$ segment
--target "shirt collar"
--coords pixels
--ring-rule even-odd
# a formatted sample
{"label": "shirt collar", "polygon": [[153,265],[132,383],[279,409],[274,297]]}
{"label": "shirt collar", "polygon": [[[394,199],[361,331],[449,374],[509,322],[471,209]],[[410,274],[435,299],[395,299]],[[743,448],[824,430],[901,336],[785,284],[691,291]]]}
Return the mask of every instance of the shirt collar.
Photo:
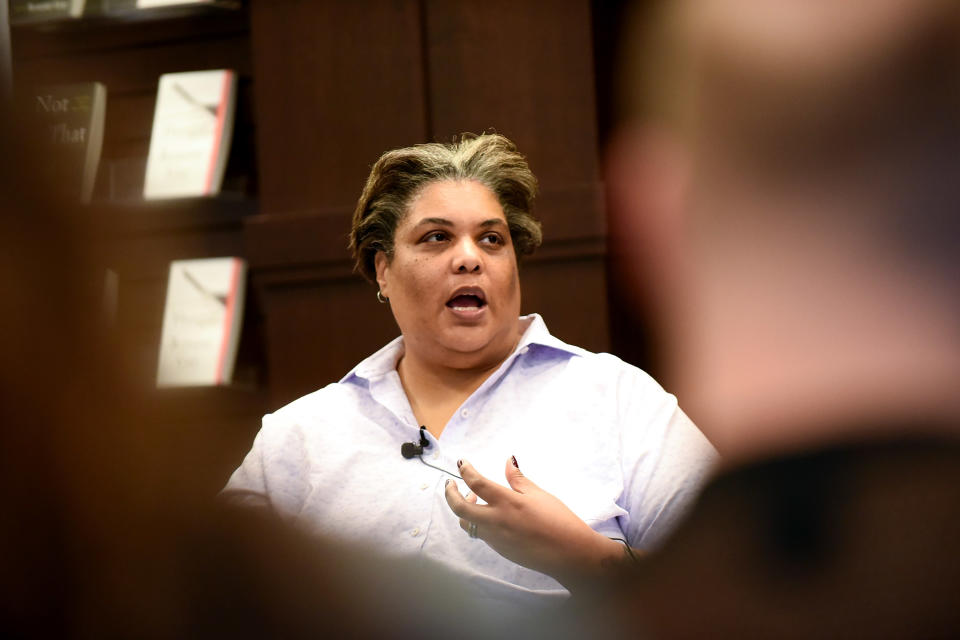
{"label": "shirt collar", "polygon": [[[397,363],[404,350],[403,337],[399,336],[379,350],[361,362],[339,381],[343,383],[348,382],[355,378],[370,381],[374,380],[395,371]],[[532,347],[544,347],[573,355],[581,355],[585,353],[582,349],[567,344],[550,334],[543,319],[539,314],[535,313],[520,317],[521,322],[527,325],[515,349],[506,360],[512,359],[520,352],[524,352]]]}

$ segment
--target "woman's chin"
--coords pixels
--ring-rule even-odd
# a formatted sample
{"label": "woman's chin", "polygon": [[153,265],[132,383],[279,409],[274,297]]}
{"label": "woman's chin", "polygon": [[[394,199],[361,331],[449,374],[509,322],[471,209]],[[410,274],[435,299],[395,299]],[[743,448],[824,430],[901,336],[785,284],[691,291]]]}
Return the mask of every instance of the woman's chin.
{"label": "woman's chin", "polygon": [[469,356],[472,355],[478,355],[495,348],[493,342],[492,337],[481,332],[476,332],[476,335],[456,336],[450,336],[450,339],[446,340],[444,346],[455,355]]}
{"label": "woman's chin", "polygon": [[459,327],[446,332],[441,343],[448,355],[450,365],[458,368],[463,367],[486,366],[494,362],[498,363],[508,356],[512,347],[512,343],[498,339],[498,335],[492,332],[488,328],[474,327]]}

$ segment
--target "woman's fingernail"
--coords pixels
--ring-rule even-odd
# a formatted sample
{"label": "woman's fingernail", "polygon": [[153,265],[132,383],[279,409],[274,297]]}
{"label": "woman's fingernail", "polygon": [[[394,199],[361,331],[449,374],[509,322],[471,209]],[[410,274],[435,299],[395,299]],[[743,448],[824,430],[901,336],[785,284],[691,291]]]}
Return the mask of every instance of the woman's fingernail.
{"label": "woman's fingernail", "polygon": [[450,479],[446,479],[445,482],[445,488],[448,487],[451,481]]}
{"label": "woman's fingernail", "polygon": [[463,462],[462,459],[460,459],[457,461],[457,465],[458,469],[462,467]]}
{"label": "woman's fingernail", "polygon": [[516,459],[515,456],[511,456],[512,463],[515,468],[519,469],[519,467]]}

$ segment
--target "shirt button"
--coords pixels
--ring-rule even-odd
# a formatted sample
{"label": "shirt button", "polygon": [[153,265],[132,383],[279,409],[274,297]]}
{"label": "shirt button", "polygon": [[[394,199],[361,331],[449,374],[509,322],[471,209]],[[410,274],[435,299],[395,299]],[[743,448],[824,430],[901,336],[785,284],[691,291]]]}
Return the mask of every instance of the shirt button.
{"label": "shirt button", "polygon": [[529,351],[529,347],[527,346],[521,347],[520,354],[525,354]]}
{"label": "shirt button", "polygon": [[419,535],[420,533],[420,529],[421,528],[417,527],[410,531],[410,533],[411,537],[415,537]]}
{"label": "shirt button", "polygon": [[426,483],[425,483],[421,485],[420,489],[423,490],[427,490],[429,485]]}
{"label": "shirt button", "polygon": [[469,410],[467,409],[463,409],[461,412],[461,416],[465,418],[468,417],[469,413]]}

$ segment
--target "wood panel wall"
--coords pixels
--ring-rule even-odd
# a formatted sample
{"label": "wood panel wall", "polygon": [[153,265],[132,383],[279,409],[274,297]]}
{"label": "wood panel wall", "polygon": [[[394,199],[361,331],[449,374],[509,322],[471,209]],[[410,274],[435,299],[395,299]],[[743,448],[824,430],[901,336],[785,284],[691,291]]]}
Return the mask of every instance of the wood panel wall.
{"label": "wood panel wall", "polygon": [[375,302],[375,288],[354,274],[345,245],[352,211],[372,162],[386,149],[432,140],[444,141],[461,132],[497,131],[512,138],[526,155],[542,186],[536,212],[544,224],[545,242],[541,251],[521,267],[524,312],[540,312],[559,337],[593,350],[609,349],[604,260],[605,221],[599,184],[590,2],[445,0],[308,3],[289,0],[253,5],[251,18],[260,160],[260,215],[247,221],[245,232],[257,292],[265,317],[271,397],[278,405],[343,376],[354,364],[398,334],[388,308]]}

